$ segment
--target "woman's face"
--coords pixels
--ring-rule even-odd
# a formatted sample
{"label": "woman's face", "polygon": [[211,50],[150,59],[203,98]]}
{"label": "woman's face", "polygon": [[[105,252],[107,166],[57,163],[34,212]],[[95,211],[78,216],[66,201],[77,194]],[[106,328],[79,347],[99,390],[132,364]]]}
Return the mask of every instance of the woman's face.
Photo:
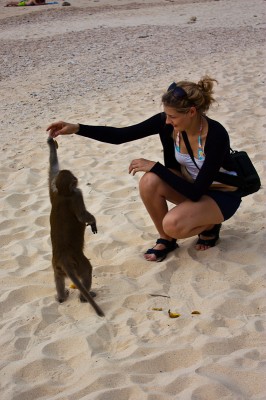
{"label": "woman's face", "polygon": [[174,108],[168,106],[164,106],[164,111],[166,115],[166,124],[169,124],[173,126],[175,132],[182,131],[188,129],[191,123],[191,109],[188,110],[188,112],[184,113],[177,112]]}

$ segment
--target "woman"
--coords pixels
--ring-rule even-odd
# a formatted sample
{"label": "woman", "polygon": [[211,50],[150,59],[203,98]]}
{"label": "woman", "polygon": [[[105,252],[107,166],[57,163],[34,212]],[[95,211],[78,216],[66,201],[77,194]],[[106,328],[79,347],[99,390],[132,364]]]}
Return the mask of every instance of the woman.
{"label": "woman", "polygon": [[6,4],[5,6],[8,7],[27,6],[42,5],[45,5],[45,0],[29,0],[27,1],[22,1],[16,2],[12,1]]}
{"label": "woman", "polygon": [[[175,250],[178,246],[175,240],[199,235],[196,245],[196,250],[205,250],[214,246],[219,238],[219,234],[222,222],[232,217],[240,205],[241,197],[236,188],[224,185],[214,180],[219,171],[235,175],[230,157],[230,146],[228,133],[220,123],[206,116],[206,112],[214,101],[213,90],[214,79],[205,76],[197,83],[186,81],[171,84],[166,93],[161,97],[164,111],[138,124],[124,128],[120,128],[74,124],[59,121],[51,124],[47,129],[52,137],[73,133],[107,143],[120,144],[159,133],[164,153],[164,165],[154,161],[143,159],[134,159],[129,166],[129,173],[145,172],[139,184],[141,198],[158,232],[159,238],[154,247],[148,250],[144,255],[147,261],[162,261],[168,253]],[[167,200],[175,205],[172,209],[168,210]],[[186,138],[189,143],[185,144]]]}

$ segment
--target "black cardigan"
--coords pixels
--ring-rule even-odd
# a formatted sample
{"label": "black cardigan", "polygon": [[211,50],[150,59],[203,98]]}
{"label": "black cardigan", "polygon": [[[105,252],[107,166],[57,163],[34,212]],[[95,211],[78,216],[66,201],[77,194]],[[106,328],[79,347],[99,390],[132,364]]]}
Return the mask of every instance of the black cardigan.
{"label": "black cardigan", "polygon": [[107,143],[114,144],[120,144],[143,138],[152,135],[159,134],[163,148],[164,156],[164,165],[157,162],[150,171],[157,175],[177,191],[194,201],[199,200],[203,194],[205,194],[215,179],[220,168],[222,167],[227,170],[232,171],[234,167],[231,161],[230,154],[230,143],[228,134],[224,127],[218,122],[207,117],[208,125],[208,131],[204,148],[205,159],[196,179],[193,183],[187,181],[171,172],[169,168],[180,170],[180,165],[175,158],[174,145],[172,135],[173,127],[166,123],[166,117],[165,113],[159,113],[148,119],[135,125],[119,128],[104,126],[80,125],[80,130],[76,134]]}

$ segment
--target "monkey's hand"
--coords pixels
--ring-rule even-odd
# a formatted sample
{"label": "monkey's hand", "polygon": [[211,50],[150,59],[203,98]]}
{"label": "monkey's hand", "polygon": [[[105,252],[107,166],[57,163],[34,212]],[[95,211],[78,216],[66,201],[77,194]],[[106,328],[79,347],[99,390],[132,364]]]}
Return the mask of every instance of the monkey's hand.
{"label": "monkey's hand", "polygon": [[86,224],[87,226],[90,225],[91,227],[92,232],[95,234],[97,233],[97,230],[96,221],[92,223],[88,223]]}
{"label": "monkey's hand", "polygon": [[50,136],[48,136],[47,142],[49,146],[54,148],[57,149],[58,149],[58,145],[57,141]]}
{"label": "monkey's hand", "polygon": [[89,226],[90,224],[92,232],[95,234],[97,233],[97,229],[96,220],[94,216],[86,210],[86,218],[85,216],[86,221],[84,222],[86,222],[86,226]]}

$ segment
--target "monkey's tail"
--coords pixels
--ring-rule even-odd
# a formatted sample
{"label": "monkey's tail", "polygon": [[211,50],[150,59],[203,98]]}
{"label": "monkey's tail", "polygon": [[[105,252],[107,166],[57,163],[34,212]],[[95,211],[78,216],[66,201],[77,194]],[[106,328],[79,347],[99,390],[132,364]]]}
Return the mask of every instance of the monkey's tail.
{"label": "monkey's tail", "polygon": [[89,292],[83,285],[79,280],[77,276],[72,272],[74,271],[71,271],[67,273],[68,276],[76,286],[82,294],[88,301],[94,309],[99,316],[103,317],[105,316],[103,311],[102,310],[96,303]]}

